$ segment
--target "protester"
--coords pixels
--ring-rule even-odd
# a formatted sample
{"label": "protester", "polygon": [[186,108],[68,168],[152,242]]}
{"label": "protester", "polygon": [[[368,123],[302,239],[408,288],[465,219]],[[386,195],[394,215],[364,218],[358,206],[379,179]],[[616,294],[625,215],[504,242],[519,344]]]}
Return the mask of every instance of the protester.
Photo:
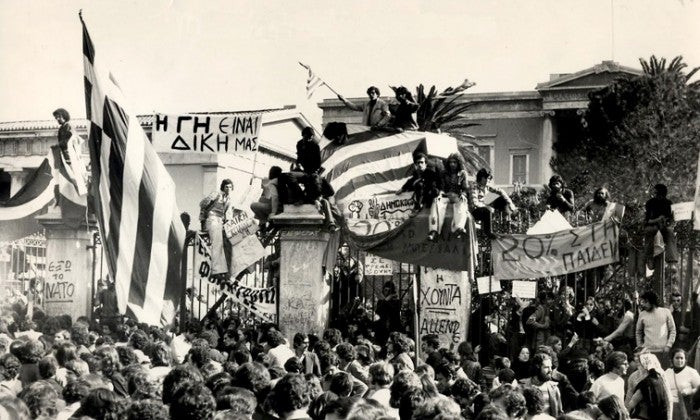
{"label": "protester", "polygon": [[636,326],[636,340],[637,346],[643,346],[656,355],[657,358],[662,361],[662,364],[667,364],[668,354],[674,343],[676,338],[676,327],[671,313],[667,308],[659,307],[659,299],[657,294],[652,291],[647,291],[640,296],[640,306],[642,310],[640,311]]}
{"label": "protester", "polygon": [[442,175],[442,189],[437,197],[433,201],[430,209],[429,228],[428,240],[435,241],[442,230],[446,216],[448,205],[452,212],[451,232],[458,238],[466,234],[465,225],[471,222],[469,217],[467,198],[468,187],[467,180],[467,174],[464,168],[464,163],[461,156],[457,153],[453,153],[446,159],[445,170]]}
{"label": "protester", "polygon": [[413,191],[413,198],[415,202],[414,207],[417,211],[426,207],[430,207],[439,194],[442,188],[442,178],[434,167],[428,167],[428,157],[423,153],[418,152],[413,155],[413,164],[410,177],[396,193],[399,194],[409,191]]}
{"label": "protester", "polygon": [[644,230],[645,234],[645,254],[648,268],[653,268],[654,248],[654,239],[657,233],[660,233],[663,239],[665,247],[665,258],[667,263],[677,263],[679,258],[676,243],[676,239],[673,229],[674,222],[673,213],[671,209],[672,202],[667,198],[668,188],[663,184],[657,184],[653,187],[652,196],[645,204]]}
{"label": "protester", "polygon": [[468,192],[469,207],[474,219],[482,223],[483,232],[489,237],[493,236],[492,223],[492,215],[497,211],[508,215],[516,210],[515,206],[507,193],[504,190],[488,185],[493,178],[493,174],[487,169],[483,168],[476,173],[476,182],[470,182]]}
{"label": "protester", "polygon": [[210,240],[211,248],[211,274],[215,277],[224,277],[228,276],[228,260],[226,251],[230,246],[229,242],[224,240],[224,224],[231,216],[231,212],[233,209],[233,201],[231,195],[234,188],[233,182],[229,179],[225,179],[221,182],[220,191],[211,193],[200,202],[200,221],[202,224],[202,229],[207,231]]}
{"label": "protester", "polygon": [[684,420],[689,418],[692,411],[692,397],[700,388],[700,375],[696,369],[686,365],[687,359],[687,353],[682,349],[674,349],[671,354],[672,366],[665,371],[665,378],[670,387],[673,406],[673,420]]}
{"label": "protester", "polygon": [[666,381],[660,364],[656,356],[651,353],[644,353],[639,356],[640,364],[646,376],[636,385],[634,392],[627,405],[632,417],[647,420],[670,420],[672,411],[671,394],[670,389]]}
{"label": "protester", "polygon": [[550,192],[546,202],[548,206],[551,210],[557,210],[566,217],[572,212],[574,211],[574,195],[572,191],[566,188],[566,185],[562,177],[558,175],[555,175],[550,178],[548,185],[550,189]]}
{"label": "protester", "polygon": [[347,107],[353,110],[358,111],[363,113],[362,124],[370,127],[374,129],[381,129],[385,127],[390,123],[391,115],[388,104],[380,98],[380,92],[378,88],[374,86],[370,86],[367,90],[369,101],[360,106],[349,101],[339,94],[338,99]]}
{"label": "protester", "polygon": [[412,115],[418,110],[419,106],[415,101],[410,91],[403,86],[401,86],[395,89],[395,96],[398,103],[392,113],[394,117],[390,124],[397,132],[402,132],[406,130],[418,130],[418,125]]}

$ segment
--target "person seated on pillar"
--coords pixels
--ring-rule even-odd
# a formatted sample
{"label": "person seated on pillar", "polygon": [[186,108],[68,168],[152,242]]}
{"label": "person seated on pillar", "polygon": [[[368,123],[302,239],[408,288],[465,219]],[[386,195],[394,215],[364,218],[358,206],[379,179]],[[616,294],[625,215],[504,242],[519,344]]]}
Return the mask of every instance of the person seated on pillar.
{"label": "person seated on pillar", "polygon": [[402,132],[405,130],[418,130],[418,125],[412,115],[418,110],[419,106],[414,99],[410,91],[405,86],[401,86],[395,89],[395,96],[398,103],[392,111],[394,117],[390,125],[397,131]]}
{"label": "person seated on pillar", "polygon": [[269,171],[267,182],[264,183],[262,193],[258,201],[251,203],[250,207],[254,214],[254,217],[259,220],[261,229],[265,227],[268,221],[269,217],[278,214],[281,210],[281,205],[279,201],[278,182],[283,170],[278,166],[272,166]]}
{"label": "person seated on pillar", "polygon": [[674,264],[678,262],[678,254],[675,235],[673,231],[674,221],[671,205],[673,204],[667,197],[667,187],[663,184],[658,184],[653,187],[652,196],[645,204],[644,234],[645,236],[645,253],[647,266],[651,269],[653,267],[654,249],[654,240],[657,232],[661,234],[665,245],[665,258],[667,263]]}
{"label": "person seated on pillar", "polygon": [[397,195],[412,190],[415,203],[414,208],[419,211],[425,207],[430,206],[439,193],[442,187],[442,179],[437,169],[433,167],[429,167],[427,157],[424,153],[418,152],[413,155],[414,163],[411,170],[411,176],[396,193]]}
{"label": "person seated on pillar", "polygon": [[469,219],[468,204],[468,190],[467,175],[461,155],[457,153],[451,153],[446,161],[445,170],[442,174],[442,189],[439,195],[434,199],[430,209],[429,228],[428,240],[435,241],[442,230],[447,210],[449,204],[452,210],[452,218],[451,231],[459,238],[466,234],[465,226]]}
{"label": "person seated on pillar", "polygon": [[233,206],[231,194],[234,188],[233,182],[229,179],[224,179],[220,185],[220,190],[213,192],[200,201],[200,220],[202,227],[209,235],[211,247],[211,276],[215,278],[228,276],[228,260],[227,256],[230,252],[230,245],[229,241],[224,241],[224,224],[232,214]]}
{"label": "person seated on pillar", "polygon": [[562,177],[558,175],[555,175],[550,178],[549,183],[550,193],[546,200],[549,209],[554,210],[558,210],[563,216],[568,217],[574,210],[574,195],[572,191],[566,188],[566,185]]}
{"label": "person seated on pillar", "polygon": [[342,95],[338,95],[338,99],[342,101],[345,106],[351,109],[359,112],[363,112],[362,124],[378,130],[384,129],[388,127],[390,121],[391,115],[388,104],[384,100],[380,99],[380,92],[378,88],[374,86],[370,86],[367,90],[367,94],[370,100],[361,105],[357,105],[345,99]]}
{"label": "person seated on pillar", "polygon": [[350,248],[347,243],[343,243],[339,249],[336,265],[333,271],[334,282],[333,293],[333,318],[337,319],[340,315],[351,313],[354,305],[360,304],[364,295],[362,285],[364,274],[364,269],[363,264],[351,255]]}
{"label": "person seated on pillar", "polygon": [[[493,178],[492,174],[487,168],[482,168],[476,173],[476,182],[470,182],[468,191],[469,207],[471,213],[475,220],[481,222],[482,232],[488,237],[493,238],[495,236],[492,230],[492,215],[497,211],[509,215],[517,209],[506,192],[502,189],[491,186],[490,182]],[[494,200],[490,199],[497,196]]]}

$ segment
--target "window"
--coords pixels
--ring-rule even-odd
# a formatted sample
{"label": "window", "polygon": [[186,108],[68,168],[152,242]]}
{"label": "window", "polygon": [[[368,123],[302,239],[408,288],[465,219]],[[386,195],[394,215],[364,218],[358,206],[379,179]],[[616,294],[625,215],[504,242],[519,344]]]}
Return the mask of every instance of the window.
{"label": "window", "polygon": [[510,175],[511,173],[510,182],[512,184],[518,182],[522,184],[528,184],[529,180],[529,156],[526,154],[511,154],[511,160],[510,164],[511,168]]}

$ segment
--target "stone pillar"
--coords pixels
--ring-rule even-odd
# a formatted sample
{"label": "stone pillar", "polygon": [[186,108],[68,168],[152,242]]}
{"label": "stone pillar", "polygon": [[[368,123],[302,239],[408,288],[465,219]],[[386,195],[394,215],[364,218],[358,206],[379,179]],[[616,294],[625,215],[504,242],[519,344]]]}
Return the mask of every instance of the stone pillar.
{"label": "stone pillar", "polygon": [[46,266],[43,299],[45,313],[50,316],[69,314],[73,320],[80,316],[90,316],[91,311],[92,283],[92,265],[91,252],[88,247],[92,241],[92,234],[84,224],[77,229],[70,227],[63,223],[59,208],[36,218],[45,229],[46,243]]}
{"label": "stone pillar", "polygon": [[10,193],[10,197],[14,196],[26,183],[26,179],[27,173],[21,168],[16,169],[5,169],[5,172],[9,173],[11,177]]}
{"label": "stone pillar", "polygon": [[281,250],[278,313],[278,322],[286,337],[290,342],[296,332],[320,334],[328,327],[329,309],[330,285],[324,279],[323,266],[324,255],[330,235],[322,229],[323,217],[313,205],[292,206],[287,205],[284,212],[272,218],[275,224],[280,227],[280,244]]}

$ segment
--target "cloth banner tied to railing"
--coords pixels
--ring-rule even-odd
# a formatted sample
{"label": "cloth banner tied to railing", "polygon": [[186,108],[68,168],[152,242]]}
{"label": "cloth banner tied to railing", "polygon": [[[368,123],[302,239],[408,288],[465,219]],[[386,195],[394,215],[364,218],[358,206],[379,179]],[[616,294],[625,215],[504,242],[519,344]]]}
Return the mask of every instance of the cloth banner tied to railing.
{"label": "cloth banner tied to railing", "polygon": [[619,258],[618,244],[619,236],[619,225],[614,221],[608,220],[584,226],[552,233],[531,235],[516,234],[502,235],[492,241],[492,257],[494,269],[494,277],[500,280],[511,279],[536,278],[559,275],[581,271],[617,262]]}
{"label": "cloth banner tied to railing", "polygon": [[228,279],[219,278],[215,279],[210,276],[211,272],[211,256],[210,247],[206,240],[197,232],[195,239],[195,243],[194,248],[195,252],[194,259],[195,276],[216,286],[229,298],[243,308],[264,320],[274,322],[276,318],[277,311],[276,307],[277,301],[276,287],[261,288],[251,287],[240,284],[240,280],[234,278]]}

